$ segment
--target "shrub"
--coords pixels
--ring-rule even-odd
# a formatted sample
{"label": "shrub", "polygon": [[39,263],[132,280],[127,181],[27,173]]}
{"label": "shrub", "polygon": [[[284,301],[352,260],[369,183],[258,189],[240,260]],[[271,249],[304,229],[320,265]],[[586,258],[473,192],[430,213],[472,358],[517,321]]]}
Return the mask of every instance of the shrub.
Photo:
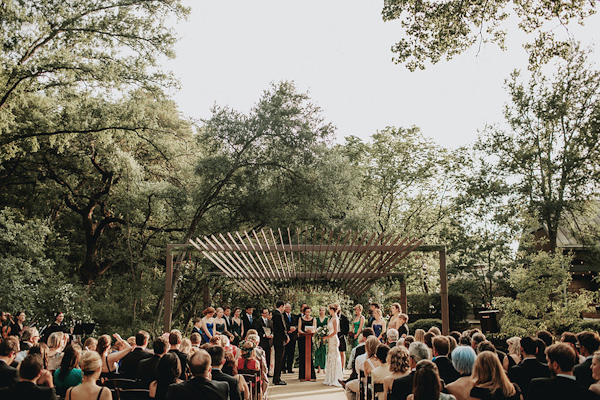
{"label": "shrub", "polygon": [[411,334],[414,334],[415,330],[418,329],[422,329],[426,331],[428,331],[431,327],[435,326],[439,328],[441,331],[442,327],[442,321],[441,319],[433,318],[427,318],[425,319],[421,319],[409,324],[409,326]]}
{"label": "shrub", "polygon": [[[408,308],[409,313],[414,314],[427,315],[433,317],[439,317],[441,312],[441,299],[439,293],[430,294],[418,293],[416,294],[410,294],[407,296]],[[460,294],[449,294],[449,309],[450,325],[455,326],[466,318],[471,307],[465,296]]]}
{"label": "shrub", "polygon": [[584,320],[576,322],[571,328],[570,331],[574,333],[577,333],[583,331],[592,331],[600,333],[600,321],[594,320]]}

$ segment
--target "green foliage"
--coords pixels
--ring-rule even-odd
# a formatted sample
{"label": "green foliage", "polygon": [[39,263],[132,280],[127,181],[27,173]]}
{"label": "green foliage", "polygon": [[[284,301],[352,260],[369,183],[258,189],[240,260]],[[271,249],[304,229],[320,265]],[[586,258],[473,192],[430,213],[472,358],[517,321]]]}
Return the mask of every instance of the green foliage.
{"label": "green foliage", "polygon": [[600,177],[596,167],[600,161],[600,149],[597,145],[600,133],[598,122],[600,115],[600,71],[593,69],[588,60],[588,53],[573,45],[568,60],[559,60],[557,70],[552,79],[546,77],[541,68],[535,68],[527,85],[520,82],[519,72],[515,72],[507,83],[512,102],[506,106],[505,117],[512,131],[507,132],[494,128],[489,128],[486,135],[480,138],[478,146],[490,156],[495,156],[497,161],[495,168],[501,178],[514,183],[509,186],[515,201],[526,206],[530,215],[547,230],[550,250],[555,250],[558,227],[568,214],[580,211],[588,200],[597,194]]}
{"label": "green foliage", "polygon": [[527,257],[523,266],[513,270],[510,279],[510,283],[514,290],[518,293],[516,298],[499,297],[495,299],[495,304],[501,312],[500,324],[502,332],[512,336],[521,336],[533,333],[538,330],[559,331],[571,326],[581,320],[581,313],[588,310],[593,298],[592,294],[583,290],[578,293],[571,293],[566,290],[571,280],[568,270],[570,262],[570,258],[557,253],[553,254],[540,252]]}
{"label": "green foliage", "polygon": [[[422,315],[440,315],[441,311],[441,298],[439,293],[428,294],[420,293],[415,293],[407,295],[408,308],[407,312]],[[471,306],[464,295],[460,294],[449,294],[449,309],[450,323],[455,324],[464,320],[467,316],[472,307]]]}
{"label": "green foliage", "polygon": [[411,334],[415,334],[414,333],[416,329],[422,329],[427,332],[430,328],[435,326],[441,330],[442,328],[442,320],[435,318],[427,318],[423,319],[420,319],[414,322],[408,323]]}
{"label": "green foliage", "polygon": [[71,283],[68,277],[56,272],[53,260],[46,257],[47,240],[51,230],[46,220],[34,219],[25,219],[19,210],[4,207],[0,212],[0,271],[4,278],[3,289],[0,293],[0,303],[3,309],[13,314],[19,310],[25,311],[30,322],[34,317],[40,327],[53,321],[52,317],[54,313],[60,310],[75,319],[89,320],[90,316],[90,310],[82,300],[86,297],[85,291],[76,283]]}
{"label": "green foliage", "polygon": [[[385,0],[382,15],[384,21],[399,20],[406,36],[393,46],[392,50],[396,55],[394,62],[403,63],[412,71],[418,68],[424,69],[427,60],[434,64],[444,58],[450,60],[454,55],[462,53],[477,43],[495,43],[504,49],[509,15],[515,15],[519,21],[519,28],[526,33],[538,33],[537,46],[530,46],[534,49],[544,49],[543,45],[547,46],[545,54],[554,53],[560,50],[561,42],[554,46],[548,46],[548,42],[554,44],[554,29],[557,25],[566,27],[571,20],[583,24],[584,19],[595,12],[595,2],[585,0],[567,1],[502,0],[484,1],[467,1],[453,0],[443,1]],[[570,34],[565,28],[565,34]]]}
{"label": "green foliage", "polygon": [[568,329],[566,330],[573,332],[591,331],[595,332],[600,333],[600,321],[594,320],[582,320],[577,322]]}

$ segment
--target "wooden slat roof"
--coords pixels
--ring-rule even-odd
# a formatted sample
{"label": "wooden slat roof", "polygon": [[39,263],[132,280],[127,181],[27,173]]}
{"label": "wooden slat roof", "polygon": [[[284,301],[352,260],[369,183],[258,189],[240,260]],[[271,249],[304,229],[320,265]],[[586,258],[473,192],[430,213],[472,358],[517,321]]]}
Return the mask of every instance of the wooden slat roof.
{"label": "wooden slat roof", "polygon": [[239,232],[205,236],[189,242],[228,277],[232,279],[245,291],[251,295],[258,295],[272,292],[269,283],[274,280],[295,282],[299,280],[314,281],[339,281],[348,294],[359,295],[365,292],[377,279],[389,276],[393,268],[413,251],[423,244],[423,240],[404,237],[396,235],[388,235],[357,231],[340,232],[336,235],[333,231],[310,229],[296,229],[295,235],[289,230],[262,229],[258,231]]}

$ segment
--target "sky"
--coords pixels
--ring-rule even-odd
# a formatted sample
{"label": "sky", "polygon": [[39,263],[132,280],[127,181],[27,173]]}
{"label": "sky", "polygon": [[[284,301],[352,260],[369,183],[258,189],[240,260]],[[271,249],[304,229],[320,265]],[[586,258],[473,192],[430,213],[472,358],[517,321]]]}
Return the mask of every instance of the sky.
{"label": "sky", "polygon": [[[403,36],[398,21],[384,22],[381,17],[383,1],[363,0],[224,0],[220,1],[184,0],[184,4],[192,8],[189,20],[172,23],[179,40],[176,46],[176,58],[164,62],[163,67],[173,73],[182,86],[173,96],[184,115],[194,119],[209,118],[212,105],[229,106],[246,114],[272,82],[291,79],[300,91],[307,92],[313,101],[322,108],[323,118],[337,127],[336,140],[342,143],[345,136],[353,135],[367,141],[372,134],[389,126],[402,127],[418,126],[425,135],[444,147],[453,148],[473,143],[486,124],[502,123],[503,104],[509,101],[503,83],[515,68],[526,70],[528,57],[521,45],[526,39],[517,29],[509,30],[508,51],[503,51],[493,44],[473,48],[449,61],[444,60],[421,71],[412,72],[392,62],[391,46]],[[571,33],[586,45],[592,45],[594,33],[600,33],[600,16],[596,15],[587,20],[585,27],[571,26]]]}

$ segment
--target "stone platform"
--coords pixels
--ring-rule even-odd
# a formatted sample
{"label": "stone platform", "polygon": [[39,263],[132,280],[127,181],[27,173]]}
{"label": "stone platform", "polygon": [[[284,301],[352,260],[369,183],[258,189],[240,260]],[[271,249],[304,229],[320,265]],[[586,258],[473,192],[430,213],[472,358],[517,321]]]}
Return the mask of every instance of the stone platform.
{"label": "stone platform", "polygon": [[[297,368],[294,374],[282,374],[282,379],[288,384],[285,386],[276,386],[272,385],[269,387],[267,400],[291,400],[295,399],[316,400],[346,400],[345,391],[341,388],[323,385],[324,373],[317,374],[317,382],[299,382]],[[347,376],[350,371],[345,371]]]}

